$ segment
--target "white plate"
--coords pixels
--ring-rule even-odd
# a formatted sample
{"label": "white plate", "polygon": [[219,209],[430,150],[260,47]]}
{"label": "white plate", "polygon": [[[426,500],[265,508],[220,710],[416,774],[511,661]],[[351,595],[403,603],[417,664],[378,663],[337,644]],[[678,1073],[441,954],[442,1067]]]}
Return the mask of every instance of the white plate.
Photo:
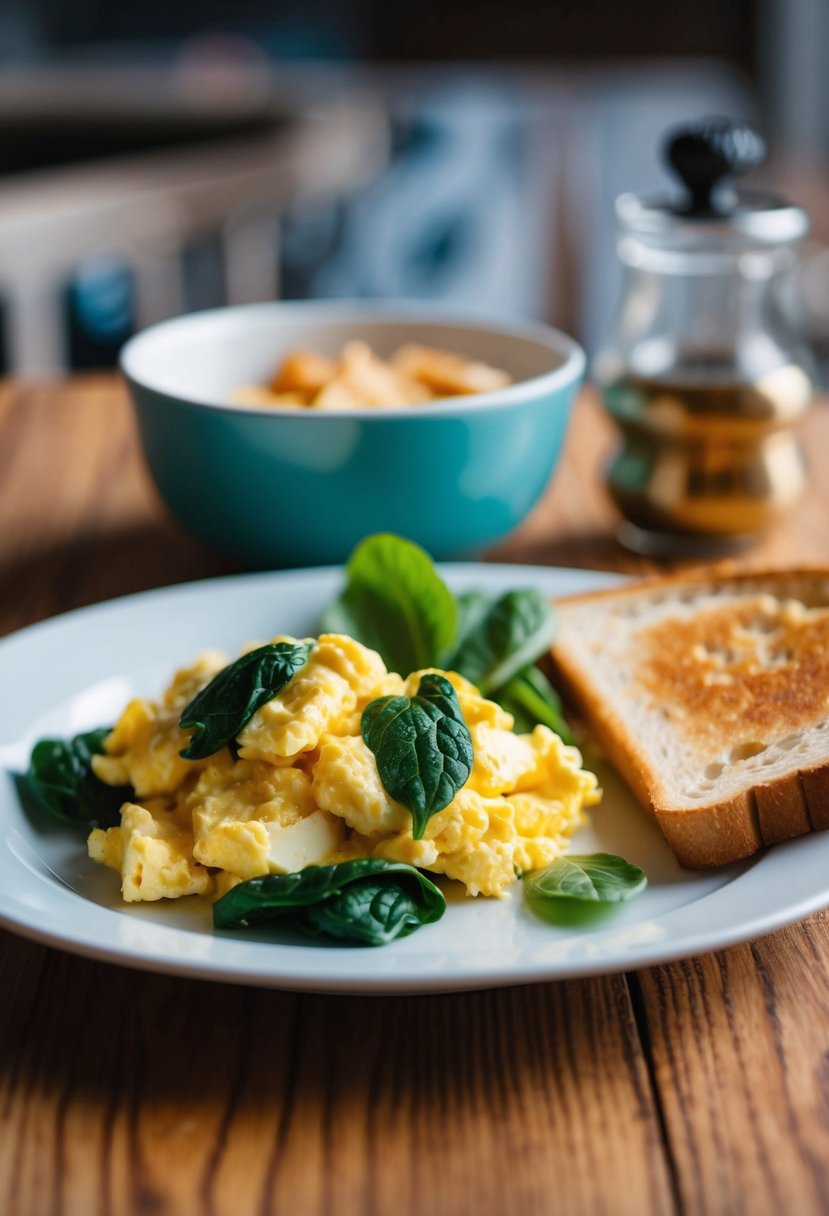
{"label": "white plate", "polygon": [[[43,818],[30,819],[18,803],[12,773],[24,769],[32,742],[45,734],[64,735],[111,722],[130,694],[157,694],[171,671],[202,649],[217,646],[232,652],[243,643],[282,632],[304,635],[314,630],[318,614],[342,582],[338,570],[314,570],[241,576],[150,592],[67,614],[33,627],[0,642],[0,817],[0,923],[31,938],[81,954],[150,970],[297,990],[386,993],[448,991],[533,982],[631,969],[708,951],[761,935],[829,904],[829,833],[801,838],[732,867],[702,874],[679,869],[653,824],[611,771],[599,770],[606,796],[574,843],[576,851],[616,851],[645,868],[650,880],[647,892],[591,928],[565,929],[537,919],[523,903],[520,882],[506,901],[453,897],[442,921],[386,948],[328,945],[284,931],[230,934],[213,932],[209,907],[197,898],[135,907],[120,904],[116,874],[87,860],[83,837]],[[479,586],[491,592],[532,584],[551,596],[589,589],[613,580],[613,576],[557,569],[467,564],[442,567],[453,588]]]}

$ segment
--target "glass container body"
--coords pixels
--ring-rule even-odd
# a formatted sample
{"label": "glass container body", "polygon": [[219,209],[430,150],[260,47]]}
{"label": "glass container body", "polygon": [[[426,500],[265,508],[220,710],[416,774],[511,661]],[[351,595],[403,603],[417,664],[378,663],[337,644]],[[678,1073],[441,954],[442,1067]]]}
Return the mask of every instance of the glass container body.
{"label": "glass container body", "polygon": [[611,339],[596,360],[595,370],[607,408],[621,429],[622,443],[608,471],[609,490],[627,522],[620,536],[633,547],[659,556],[732,548],[758,536],[801,495],[806,472],[794,428],[813,395],[810,361],[785,302],[797,254],[791,245],[765,246],[719,229],[708,238],[697,230],[684,239],[681,234],[622,234],[618,251],[627,271],[625,289]]}

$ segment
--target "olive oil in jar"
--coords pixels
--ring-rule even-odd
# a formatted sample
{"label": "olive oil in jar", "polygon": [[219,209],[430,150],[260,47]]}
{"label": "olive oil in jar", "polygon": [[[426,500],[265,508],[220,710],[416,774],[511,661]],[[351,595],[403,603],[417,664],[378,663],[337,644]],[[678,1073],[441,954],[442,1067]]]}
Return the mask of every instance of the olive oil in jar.
{"label": "olive oil in jar", "polygon": [[606,473],[611,496],[627,522],[620,538],[639,551],[686,554],[733,549],[763,534],[799,497],[805,485],[805,463],[792,426],[810,404],[811,380],[800,364],[788,363],[750,381],[718,379],[715,359],[709,365],[664,378],[627,375],[605,385],[604,402],[622,432],[622,445]]}

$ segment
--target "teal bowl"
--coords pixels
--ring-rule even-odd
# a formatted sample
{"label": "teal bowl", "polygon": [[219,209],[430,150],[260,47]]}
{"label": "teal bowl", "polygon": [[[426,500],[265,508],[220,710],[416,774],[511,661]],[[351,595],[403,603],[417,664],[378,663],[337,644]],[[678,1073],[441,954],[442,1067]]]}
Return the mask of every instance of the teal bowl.
{"label": "teal bowl", "polygon": [[[131,392],[146,459],[160,493],[175,516],[194,536],[248,566],[271,567],[340,563],[369,532],[393,531],[417,541],[437,559],[472,558],[516,528],[539,499],[558,460],[573,399],[584,372],[584,353],[574,341],[549,327],[521,321],[495,321],[444,306],[312,301],[232,307],[193,314],[156,325],[133,338],[122,351],[121,366]],[[363,339],[381,356],[408,342],[441,347],[508,371],[515,382],[499,391],[401,408],[316,412],[228,404],[231,392],[242,384],[267,383],[285,351],[301,346],[333,355],[351,339]]]}

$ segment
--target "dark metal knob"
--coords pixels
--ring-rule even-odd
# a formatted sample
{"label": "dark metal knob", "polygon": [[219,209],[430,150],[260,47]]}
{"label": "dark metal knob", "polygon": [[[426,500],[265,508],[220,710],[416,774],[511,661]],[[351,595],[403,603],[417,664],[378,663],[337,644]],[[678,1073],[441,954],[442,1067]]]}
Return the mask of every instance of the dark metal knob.
{"label": "dark metal knob", "polygon": [[766,158],[766,145],[760,133],[749,123],[723,117],[713,117],[675,128],[667,133],[664,152],[667,163],[685,186],[688,196],[685,213],[704,215],[727,214],[734,208],[736,197],[729,184],[729,179],[755,168]]}

